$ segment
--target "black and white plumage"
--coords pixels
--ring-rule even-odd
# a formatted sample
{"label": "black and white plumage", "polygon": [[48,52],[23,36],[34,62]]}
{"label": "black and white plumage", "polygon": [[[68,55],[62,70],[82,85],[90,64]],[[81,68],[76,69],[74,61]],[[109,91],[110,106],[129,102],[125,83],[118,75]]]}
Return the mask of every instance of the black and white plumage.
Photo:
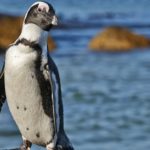
{"label": "black and white plumage", "polygon": [[1,113],[1,109],[3,105],[3,104],[5,101],[6,97],[5,92],[4,79],[4,64],[1,72],[0,75],[0,111]]}
{"label": "black and white plumage", "polygon": [[8,49],[6,53],[5,61],[5,65],[0,77],[0,84],[1,88],[0,95],[0,108],[5,100],[5,91],[10,111],[22,135],[24,143],[20,149],[30,149],[32,143],[43,146],[47,148],[47,150],[74,150],[68,138],[65,133],[64,129],[63,114],[63,106],[61,92],[61,87],[59,75],[57,68],[53,60],[49,55],[47,48],[47,42],[48,32],[52,26],[57,24],[57,17],[55,16],[55,12],[53,8],[49,3],[45,2],[35,2],[29,9],[26,14],[23,25],[21,34],[18,38]]}

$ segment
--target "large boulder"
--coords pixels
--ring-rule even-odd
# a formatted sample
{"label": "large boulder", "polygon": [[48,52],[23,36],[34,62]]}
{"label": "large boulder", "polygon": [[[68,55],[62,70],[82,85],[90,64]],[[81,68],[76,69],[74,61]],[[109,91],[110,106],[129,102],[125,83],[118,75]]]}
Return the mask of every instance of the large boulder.
{"label": "large boulder", "polygon": [[96,51],[127,51],[136,48],[149,47],[150,45],[150,39],[147,38],[141,35],[139,35],[125,28],[119,27],[108,27],[102,32],[97,35],[90,41],[89,46],[90,49]]}
{"label": "large boulder", "polygon": [[[16,17],[8,16],[0,15],[0,49],[2,50],[6,50],[9,45],[10,44],[14,42],[20,34],[23,21],[23,18],[21,17]],[[51,37],[49,37],[48,40],[48,46],[50,51],[51,51],[56,48],[56,44],[55,43]]]}

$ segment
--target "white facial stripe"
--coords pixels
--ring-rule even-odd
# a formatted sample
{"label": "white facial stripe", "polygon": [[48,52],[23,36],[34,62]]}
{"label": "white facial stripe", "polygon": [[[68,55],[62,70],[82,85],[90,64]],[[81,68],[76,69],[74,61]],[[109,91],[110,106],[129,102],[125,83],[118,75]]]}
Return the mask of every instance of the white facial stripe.
{"label": "white facial stripe", "polygon": [[36,2],[32,4],[29,8],[25,15],[24,19],[25,21],[25,17],[26,18],[29,11],[32,7],[38,4],[39,4],[39,7],[41,4],[42,8],[44,6],[47,12],[49,11],[49,7],[47,3],[41,2]]}
{"label": "white facial stripe", "polygon": [[44,2],[36,2],[34,3],[33,3],[29,9],[34,6],[38,4],[41,5],[46,5],[46,8],[48,5],[48,9],[49,8],[48,4]]}
{"label": "white facial stripe", "polygon": [[48,4],[47,4],[43,2],[39,2],[38,9],[43,10],[41,11],[46,10],[46,12],[49,12],[49,8]]}

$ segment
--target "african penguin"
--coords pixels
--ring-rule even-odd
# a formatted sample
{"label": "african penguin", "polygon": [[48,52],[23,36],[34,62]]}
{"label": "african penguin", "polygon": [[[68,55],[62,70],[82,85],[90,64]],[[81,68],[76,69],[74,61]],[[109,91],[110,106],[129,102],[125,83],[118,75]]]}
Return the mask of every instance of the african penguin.
{"label": "african penguin", "polygon": [[1,75],[0,81],[5,84],[5,91],[1,92],[0,99],[1,106],[5,97],[5,92],[7,99],[9,108],[12,115],[20,131],[23,138],[23,144],[21,147],[22,150],[30,149],[32,143],[35,144],[46,147],[47,150],[73,150],[72,144],[70,142],[64,131],[63,111],[63,107],[61,91],[61,85],[58,71],[56,66],[53,60],[49,55],[47,48],[47,39],[49,30],[55,25],[57,25],[57,18],[55,12],[53,8],[49,3],[45,2],[36,2],[30,7],[25,16],[22,28],[22,32],[18,38],[8,49],[6,53],[4,71]]}

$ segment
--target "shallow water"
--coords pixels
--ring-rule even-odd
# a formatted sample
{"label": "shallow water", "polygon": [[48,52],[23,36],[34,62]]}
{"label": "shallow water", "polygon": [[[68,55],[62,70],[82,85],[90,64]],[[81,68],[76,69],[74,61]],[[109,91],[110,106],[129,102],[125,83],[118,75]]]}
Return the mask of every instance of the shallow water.
{"label": "shallow water", "polygon": [[[61,78],[65,113],[65,127],[68,134],[76,149],[89,150],[98,150],[96,149],[110,150],[114,149],[119,150],[120,148],[124,150],[149,150],[150,144],[149,142],[150,138],[150,99],[149,101],[150,93],[149,91],[150,87],[150,73],[149,69],[150,65],[150,51],[139,52],[126,53],[122,54],[107,54],[105,53],[101,54],[85,53],[81,55],[74,55],[70,56],[64,55],[52,55],[59,68]],[[7,107],[5,106],[0,117],[1,126],[0,127],[0,144],[1,148],[14,147],[21,142],[19,134],[9,115]],[[34,149],[38,149],[35,146]]]}
{"label": "shallow water", "polygon": [[[76,150],[149,150],[150,146],[150,91],[150,53],[149,49],[140,49],[125,53],[107,54],[109,53],[93,53],[88,50],[88,42],[97,32],[102,30],[106,25],[119,24],[129,27],[136,32],[144,35],[150,37],[150,30],[149,26],[150,20],[149,18],[150,0],[142,0],[137,2],[136,0],[129,0],[125,1],[117,0],[106,1],[96,0],[92,2],[88,0],[80,3],[74,0],[64,0],[63,2],[57,1],[51,1],[56,7],[61,17],[61,21],[67,24],[71,24],[70,28],[62,29],[56,29],[51,32],[52,37],[54,38],[58,46],[52,56],[59,68],[62,83],[62,87],[65,116],[65,128]],[[21,142],[21,138],[17,129],[9,113],[6,103],[0,116],[0,148],[3,149],[17,147]],[[25,10],[33,1],[22,1],[21,4],[19,0],[9,1],[11,0],[1,0],[0,12],[9,13],[16,15],[16,13],[24,14]],[[33,146],[33,149],[41,149],[43,148]],[[11,6],[10,9],[6,9],[6,5]],[[2,61],[1,55],[0,60],[0,66]],[[75,17],[72,20],[71,16]]]}

